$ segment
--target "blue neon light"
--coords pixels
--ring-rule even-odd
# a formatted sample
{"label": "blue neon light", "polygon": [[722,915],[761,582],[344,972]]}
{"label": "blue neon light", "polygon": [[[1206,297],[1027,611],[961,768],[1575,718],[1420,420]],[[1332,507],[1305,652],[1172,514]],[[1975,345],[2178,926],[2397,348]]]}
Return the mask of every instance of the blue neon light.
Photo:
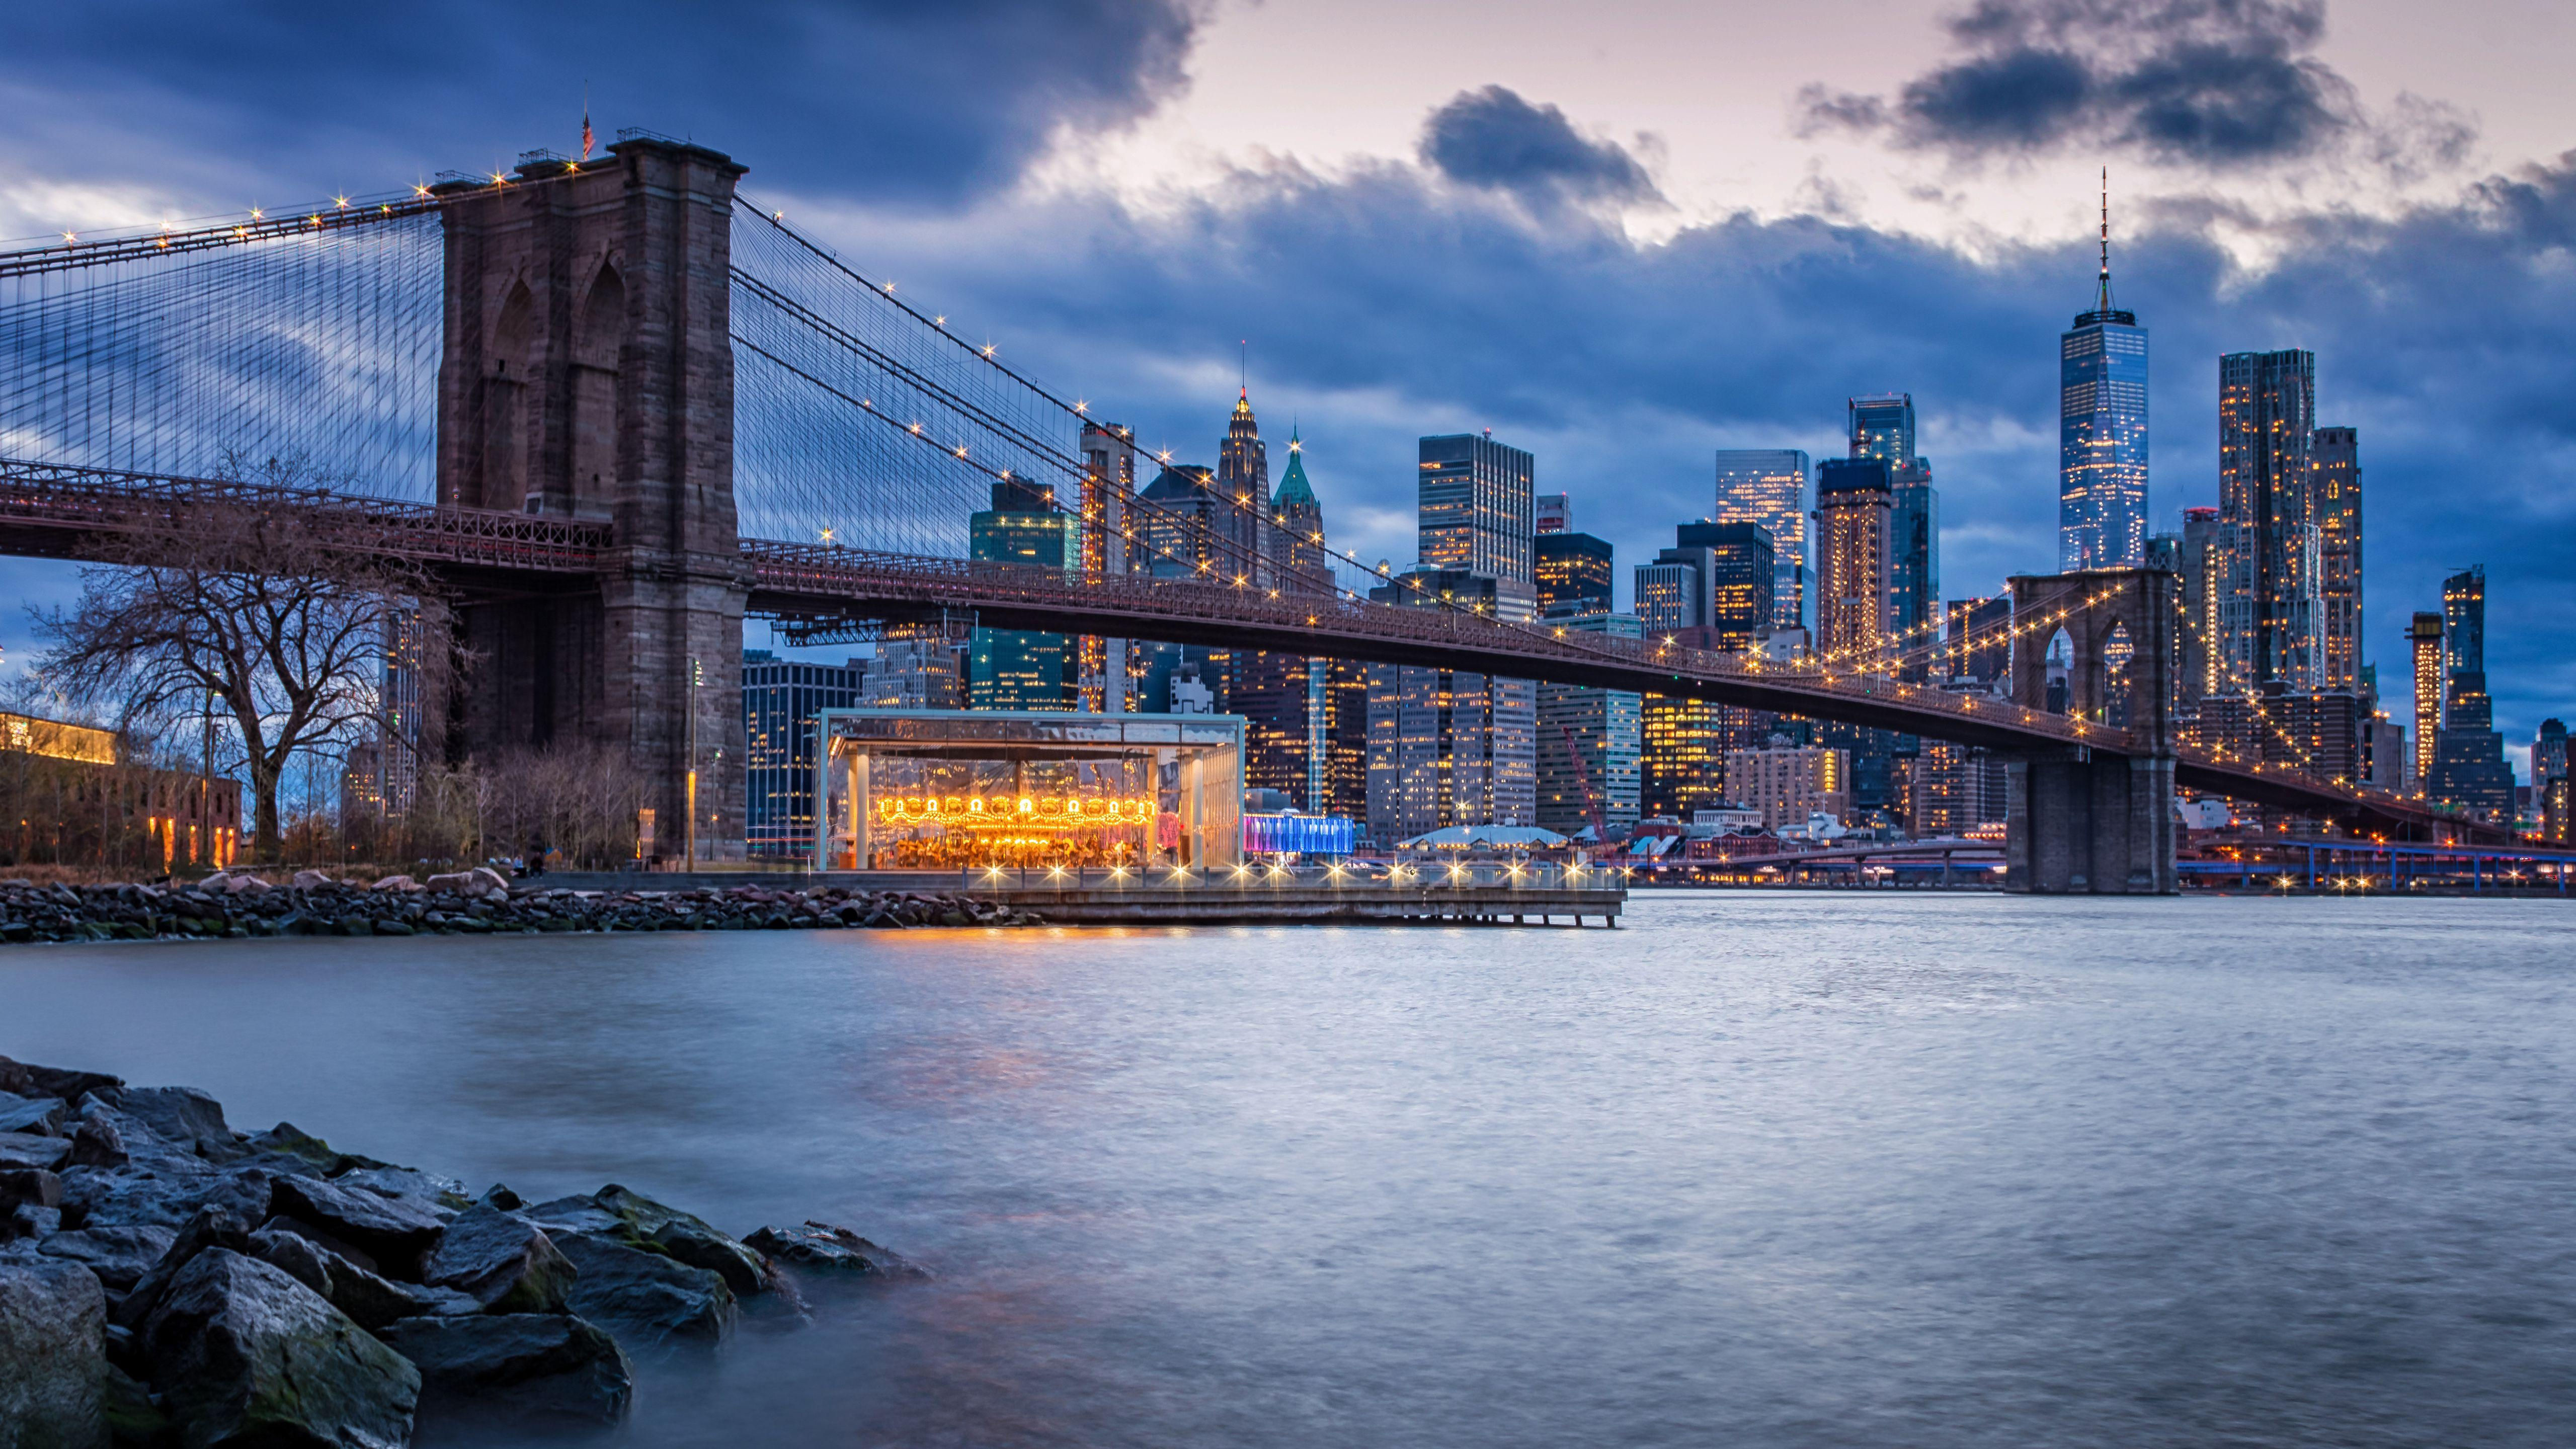
{"label": "blue neon light", "polygon": [[1353,851],[1356,833],[1352,819],[1339,816],[1321,816],[1248,814],[1242,817],[1242,850],[1248,854],[1346,855]]}

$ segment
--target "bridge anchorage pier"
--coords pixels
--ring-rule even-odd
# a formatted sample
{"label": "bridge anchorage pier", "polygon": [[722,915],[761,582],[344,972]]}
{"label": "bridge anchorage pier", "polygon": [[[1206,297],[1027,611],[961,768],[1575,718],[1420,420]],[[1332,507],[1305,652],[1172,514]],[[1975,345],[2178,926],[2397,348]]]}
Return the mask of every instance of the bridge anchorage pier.
{"label": "bridge anchorage pier", "polygon": [[[2027,709],[2047,706],[2047,657],[2056,626],[2070,642],[2066,713],[2102,726],[2106,743],[2033,749],[2009,760],[2005,889],[2020,893],[2177,895],[2173,709],[2177,577],[2162,569],[2122,569],[2011,578],[2015,642],[2011,669],[2013,702]],[[2112,718],[2114,669],[2124,685],[2125,720]],[[2126,661],[2114,658],[2125,640]]]}

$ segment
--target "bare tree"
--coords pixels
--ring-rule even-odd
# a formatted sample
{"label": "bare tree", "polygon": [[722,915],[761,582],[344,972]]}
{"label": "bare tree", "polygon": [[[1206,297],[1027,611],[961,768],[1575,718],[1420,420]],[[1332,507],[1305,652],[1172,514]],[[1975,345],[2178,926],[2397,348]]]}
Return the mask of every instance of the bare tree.
{"label": "bare tree", "polygon": [[[36,631],[51,647],[37,669],[45,681],[71,700],[117,707],[129,719],[194,712],[210,696],[230,729],[254,797],[256,858],[275,861],[281,846],[280,780],[297,753],[346,743],[371,728],[387,727],[378,695],[386,651],[397,630],[443,618],[439,597],[423,569],[320,539],[294,510],[246,502],[194,508],[124,535],[82,570],[82,594],[71,610],[36,611]],[[298,464],[273,462],[235,471],[268,483],[311,484],[316,480]]]}

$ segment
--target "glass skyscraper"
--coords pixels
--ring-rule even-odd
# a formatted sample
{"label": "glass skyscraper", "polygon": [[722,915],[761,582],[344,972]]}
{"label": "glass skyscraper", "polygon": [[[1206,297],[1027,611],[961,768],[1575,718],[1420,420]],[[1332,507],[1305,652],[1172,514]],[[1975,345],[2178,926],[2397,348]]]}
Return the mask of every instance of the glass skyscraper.
{"label": "glass skyscraper", "polygon": [[2144,563],[2148,512],[2148,335],[2131,312],[2114,308],[2110,282],[2106,191],[2101,234],[2101,261],[2094,309],[2075,316],[2072,329],[2061,335],[2061,445],[2060,520],[2061,570],[2137,567]]}
{"label": "glass skyscraper", "polygon": [[[1940,600],[1938,495],[1929,462],[1916,451],[1916,413],[1910,393],[1856,397],[1849,400],[1850,459],[1884,461],[1888,467],[1889,505],[1887,578],[1882,628],[1899,647],[1922,643],[1938,628]],[[1919,678],[1923,670],[1909,665],[1906,673]],[[1819,572],[1824,569],[1820,531]],[[1824,488],[1819,478],[1820,508]]]}
{"label": "glass skyscraper", "polygon": [[[1076,708],[1078,679],[1071,640],[1062,634],[978,628],[973,635],[969,662],[968,707],[981,710],[1043,710]],[[975,561],[1013,564],[1070,574],[1081,566],[1078,519],[1055,508],[1052,487],[1009,478],[992,485],[992,508],[970,517],[970,555]]]}
{"label": "glass skyscraper", "polygon": [[2263,353],[2229,353],[2220,358],[2220,501],[2225,574],[2220,613],[2220,641],[2225,689],[2251,693],[2274,683],[2291,693],[2313,692],[2323,682],[2323,621],[2320,532],[2314,514],[2315,356],[2308,351],[2294,349]]}
{"label": "glass skyscraper", "polygon": [[1489,433],[1421,437],[1418,455],[1418,546],[1420,563],[1427,568],[1468,570],[1494,578],[1529,583],[1533,576],[1533,541],[1535,530],[1534,460],[1530,453],[1494,441]]}
{"label": "glass skyscraper", "polygon": [[1784,630],[1806,626],[1810,458],[1802,449],[1718,450],[1717,454],[1714,522],[1752,522],[1763,526],[1774,548],[1773,625]]}

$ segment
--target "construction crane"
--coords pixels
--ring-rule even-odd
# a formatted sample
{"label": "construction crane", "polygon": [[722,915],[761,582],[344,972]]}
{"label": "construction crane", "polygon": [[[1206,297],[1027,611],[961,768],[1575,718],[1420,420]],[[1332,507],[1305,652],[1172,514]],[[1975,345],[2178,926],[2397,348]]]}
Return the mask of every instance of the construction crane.
{"label": "construction crane", "polygon": [[1596,845],[1607,845],[1606,830],[1598,796],[1593,790],[1578,747],[1569,727],[1561,723],[1558,730],[1566,745],[1579,788],[1583,793],[1585,804],[1596,838]]}

